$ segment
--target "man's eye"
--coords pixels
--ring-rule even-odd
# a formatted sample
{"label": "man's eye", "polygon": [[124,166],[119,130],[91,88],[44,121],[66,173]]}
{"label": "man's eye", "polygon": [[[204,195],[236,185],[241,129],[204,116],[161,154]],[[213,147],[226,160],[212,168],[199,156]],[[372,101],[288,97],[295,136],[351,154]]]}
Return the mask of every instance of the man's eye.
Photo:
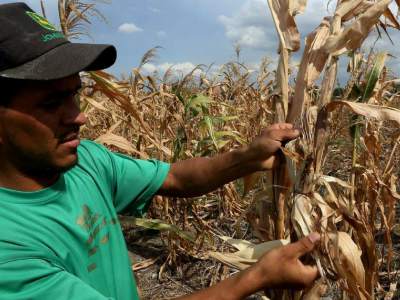
{"label": "man's eye", "polygon": [[53,99],[49,100],[48,100],[42,103],[41,106],[46,109],[54,109],[60,106],[61,105],[61,101]]}

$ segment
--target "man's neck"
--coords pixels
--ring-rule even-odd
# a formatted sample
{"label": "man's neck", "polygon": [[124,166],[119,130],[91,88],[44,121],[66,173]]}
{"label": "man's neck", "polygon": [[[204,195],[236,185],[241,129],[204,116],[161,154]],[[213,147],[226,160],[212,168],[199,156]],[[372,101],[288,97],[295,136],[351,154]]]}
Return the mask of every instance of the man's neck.
{"label": "man's neck", "polygon": [[32,192],[41,190],[46,188],[54,184],[58,179],[60,174],[48,174],[40,176],[35,176],[29,175],[17,169],[6,164],[2,164],[0,168],[0,188],[5,188],[10,189],[27,192]]}

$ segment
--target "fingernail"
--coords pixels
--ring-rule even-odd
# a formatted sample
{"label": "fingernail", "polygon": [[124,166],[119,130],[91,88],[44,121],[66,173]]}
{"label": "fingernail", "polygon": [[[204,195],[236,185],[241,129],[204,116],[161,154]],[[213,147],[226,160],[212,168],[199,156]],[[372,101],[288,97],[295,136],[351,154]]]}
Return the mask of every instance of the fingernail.
{"label": "fingernail", "polygon": [[318,233],[314,232],[308,235],[308,239],[314,244],[320,240],[320,235]]}

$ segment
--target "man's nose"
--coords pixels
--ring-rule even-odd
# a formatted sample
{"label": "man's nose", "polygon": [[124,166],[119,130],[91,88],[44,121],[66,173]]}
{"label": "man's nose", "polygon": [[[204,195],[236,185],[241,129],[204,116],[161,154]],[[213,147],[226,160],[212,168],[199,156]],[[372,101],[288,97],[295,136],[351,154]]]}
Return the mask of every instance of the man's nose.
{"label": "man's nose", "polygon": [[87,118],[85,114],[81,112],[79,112],[79,113],[75,119],[74,121],[76,125],[82,126],[87,122]]}
{"label": "man's nose", "polygon": [[74,99],[69,99],[69,101],[67,101],[67,105],[65,107],[63,115],[63,122],[67,125],[76,125],[80,126],[84,125],[87,121],[87,118],[85,114],[81,112],[79,105],[79,102]]}

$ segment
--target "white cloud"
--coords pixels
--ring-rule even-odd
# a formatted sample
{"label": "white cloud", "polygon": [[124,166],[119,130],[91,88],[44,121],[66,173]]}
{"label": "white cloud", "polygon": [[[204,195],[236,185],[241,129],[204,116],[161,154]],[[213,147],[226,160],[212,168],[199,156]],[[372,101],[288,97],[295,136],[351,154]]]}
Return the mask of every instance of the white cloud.
{"label": "white cloud", "polygon": [[[167,62],[163,62],[165,63],[157,64],[148,63],[144,65],[143,64],[142,70],[146,73],[158,73],[159,75],[163,75],[169,69],[171,69],[172,73],[172,75],[180,77],[184,76],[191,72],[196,66],[196,65],[191,62],[183,62],[174,64]],[[198,69],[194,72],[195,77],[200,75],[200,74],[204,73],[202,70]],[[220,67],[214,66],[213,65],[212,70],[219,68]]]}
{"label": "white cloud", "polygon": [[165,31],[162,30],[157,32],[157,36],[160,38],[165,38],[167,35]]}
{"label": "white cloud", "polygon": [[[227,38],[236,44],[238,44],[243,47],[265,50],[276,46],[274,42],[277,40],[273,23],[267,12],[268,11],[267,2],[263,0],[246,0],[245,2],[237,13],[230,17],[223,15],[218,17],[219,22],[223,24]],[[275,33],[275,37],[271,35]]]}
{"label": "white cloud", "polygon": [[[226,37],[234,43],[246,48],[256,49],[265,51],[269,54],[275,54],[278,47],[278,38],[274,23],[268,6],[266,0],[245,0],[243,4],[238,11],[231,16],[222,15],[218,17],[219,22],[224,25]],[[312,31],[320,23],[324,16],[329,14],[325,8],[321,9],[321,4],[320,0],[309,0],[304,14],[296,15],[296,21],[299,30],[303,37]]]}
{"label": "white cloud", "polygon": [[143,29],[137,26],[133,23],[122,23],[118,28],[118,30],[119,32],[128,33],[140,32],[144,30]]}
{"label": "white cloud", "polygon": [[158,71],[158,70],[157,66],[151,63],[148,63],[142,66],[142,70],[146,73],[154,73]]}

